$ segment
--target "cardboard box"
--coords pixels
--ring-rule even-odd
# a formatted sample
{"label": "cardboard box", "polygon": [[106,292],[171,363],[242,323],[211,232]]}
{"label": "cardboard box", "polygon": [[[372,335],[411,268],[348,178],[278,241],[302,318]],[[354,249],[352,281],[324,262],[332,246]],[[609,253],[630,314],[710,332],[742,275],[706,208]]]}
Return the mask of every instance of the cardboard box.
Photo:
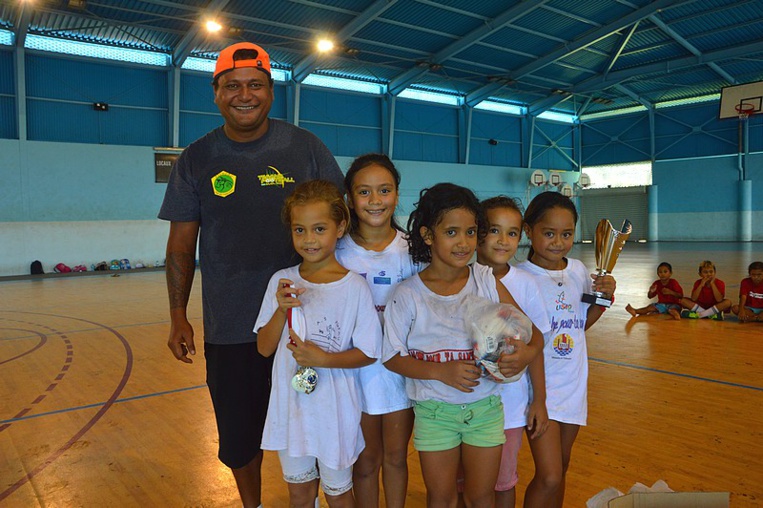
{"label": "cardboard box", "polygon": [[641,492],[639,493],[632,493],[612,499],[608,502],[608,508],[729,508],[729,492]]}

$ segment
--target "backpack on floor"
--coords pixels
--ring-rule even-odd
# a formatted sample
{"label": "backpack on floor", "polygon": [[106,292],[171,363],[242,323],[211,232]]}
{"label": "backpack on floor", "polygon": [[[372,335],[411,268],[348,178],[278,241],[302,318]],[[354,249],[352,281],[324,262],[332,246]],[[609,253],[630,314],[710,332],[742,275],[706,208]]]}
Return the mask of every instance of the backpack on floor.
{"label": "backpack on floor", "polygon": [[55,265],[54,270],[57,273],[69,273],[72,271],[70,267],[63,263],[57,263],[59,264]]}
{"label": "backpack on floor", "polygon": [[33,275],[44,274],[44,269],[43,271],[42,263],[38,260],[36,260],[31,263],[30,268],[30,273]]}

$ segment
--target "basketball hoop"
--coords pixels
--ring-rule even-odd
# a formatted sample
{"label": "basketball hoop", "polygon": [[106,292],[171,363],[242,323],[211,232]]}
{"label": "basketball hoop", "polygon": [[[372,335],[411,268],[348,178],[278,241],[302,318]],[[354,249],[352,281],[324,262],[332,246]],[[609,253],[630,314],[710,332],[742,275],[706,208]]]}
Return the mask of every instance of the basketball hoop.
{"label": "basketball hoop", "polygon": [[745,120],[751,115],[755,113],[755,109],[756,109],[754,104],[746,103],[741,103],[734,106],[735,109],[740,120]]}

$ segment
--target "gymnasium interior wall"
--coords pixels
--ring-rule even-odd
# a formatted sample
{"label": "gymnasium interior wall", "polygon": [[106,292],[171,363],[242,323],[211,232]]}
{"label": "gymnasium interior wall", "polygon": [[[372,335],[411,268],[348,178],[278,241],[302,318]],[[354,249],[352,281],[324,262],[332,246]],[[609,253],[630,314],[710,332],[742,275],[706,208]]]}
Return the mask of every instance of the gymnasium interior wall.
{"label": "gymnasium interior wall", "polygon": [[[8,48],[0,50],[0,199],[0,276],[28,273],[31,260],[40,259],[48,272],[59,261],[72,266],[125,257],[151,264],[163,258],[168,225],[155,218],[166,186],[154,182],[153,147],[184,146],[223,122],[213,100],[209,74],[174,70]],[[647,113],[605,119],[580,126],[461,107],[277,82],[271,116],[300,124],[322,138],[345,171],[354,156],[371,151],[389,151],[402,173],[400,216],[408,216],[421,188],[448,180],[474,189],[482,199],[501,192],[522,199],[525,205],[540,189],[530,189],[527,182],[533,169],[560,170],[566,183],[577,181],[577,165],[647,160],[652,151],[650,125],[655,125],[655,152],[659,152],[654,168],[660,240],[737,240],[734,218],[740,196],[737,188],[736,121],[717,122],[717,102],[658,111],[651,120]],[[763,240],[763,190],[761,186],[763,155],[756,153],[745,157],[746,179],[751,180],[752,240]],[[750,121],[750,151],[763,152],[763,122],[758,117]],[[23,51],[23,76],[17,76],[17,51]],[[109,111],[95,111],[94,102],[109,103]]]}

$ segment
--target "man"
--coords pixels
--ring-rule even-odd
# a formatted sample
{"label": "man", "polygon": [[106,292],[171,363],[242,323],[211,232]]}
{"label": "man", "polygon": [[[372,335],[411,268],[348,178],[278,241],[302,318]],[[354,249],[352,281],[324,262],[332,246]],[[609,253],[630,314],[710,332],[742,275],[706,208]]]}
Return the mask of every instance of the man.
{"label": "man", "polygon": [[212,84],[217,104],[225,123],[184,149],[172,170],[159,218],[171,221],[166,257],[166,273],[170,304],[171,327],[168,345],[176,359],[190,364],[196,351],[193,329],[185,314],[194,275],[197,238],[202,279],[204,343],[208,385],[216,416],[219,438],[219,459],[232,469],[244,507],[258,507],[261,502],[261,437],[268,405],[272,359],[258,355],[253,328],[269,278],[277,270],[297,263],[289,233],[280,220],[281,205],[297,183],[318,178],[330,180],[342,188],[342,174],[334,158],[322,142],[313,134],[285,122],[268,118],[274,93],[269,56],[260,46],[246,42],[232,45],[221,52],[217,60]]}

